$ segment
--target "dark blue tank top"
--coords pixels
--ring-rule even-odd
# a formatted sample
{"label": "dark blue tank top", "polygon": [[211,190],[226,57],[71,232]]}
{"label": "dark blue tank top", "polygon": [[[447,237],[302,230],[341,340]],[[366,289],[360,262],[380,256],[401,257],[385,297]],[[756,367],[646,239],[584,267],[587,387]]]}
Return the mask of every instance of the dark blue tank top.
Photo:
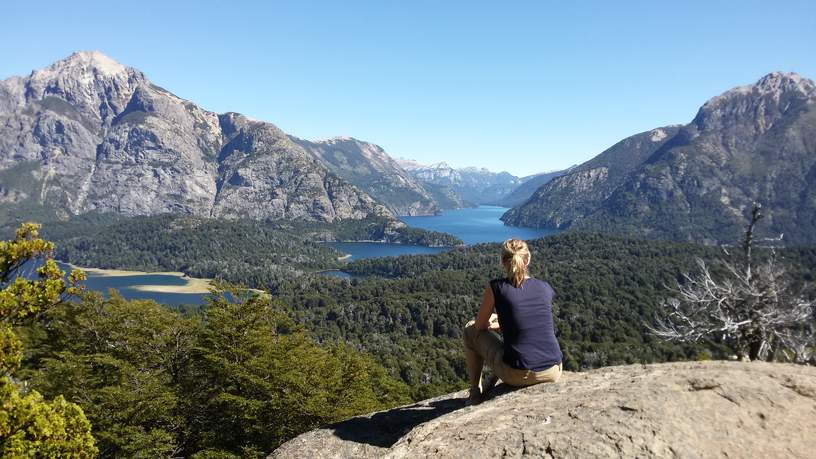
{"label": "dark blue tank top", "polygon": [[511,367],[536,371],[543,370],[562,361],[563,356],[555,336],[552,308],[552,303],[555,293],[548,283],[534,278],[528,278],[518,288],[506,279],[497,279],[490,282],[495,300],[495,307],[504,341],[504,361]]}

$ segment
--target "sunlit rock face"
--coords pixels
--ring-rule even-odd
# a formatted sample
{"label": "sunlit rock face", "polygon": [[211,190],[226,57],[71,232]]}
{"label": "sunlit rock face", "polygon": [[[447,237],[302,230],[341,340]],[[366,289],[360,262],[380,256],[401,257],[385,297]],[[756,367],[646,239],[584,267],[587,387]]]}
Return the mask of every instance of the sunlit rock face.
{"label": "sunlit rock face", "polygon": [[274,125],[250,120],[237,114],[217,115],[152,84],[142,72],[125,66],[98,52],[78,52],[44,69],[35,71],[26,77],[12,77],[0,83],[0,198],[4,202],[41,204],[75,215],[89,211],[116,212],[126,215],[148,215],[172,212],[215,217],[248,217],[260,219],[298,219],[324,221],[362,218],[371,215],[390,215],[389,211],[367,194],[335,174]]}
{"label": "sunlit rock face", "polygon": [[816,368],[800,365],[753,362],[717,362],[709,361],[609,367],[580,373],[565,373],[559,382],[514,390],[498,385],[490,398],[478,405],[466,407],[467,390],[412,405],[358,417],[300,435],[274,451],[268,458],[380,458],[544,457],[551,458],[597,457],[807,457],[812,455],[811,434],[816,428]]}

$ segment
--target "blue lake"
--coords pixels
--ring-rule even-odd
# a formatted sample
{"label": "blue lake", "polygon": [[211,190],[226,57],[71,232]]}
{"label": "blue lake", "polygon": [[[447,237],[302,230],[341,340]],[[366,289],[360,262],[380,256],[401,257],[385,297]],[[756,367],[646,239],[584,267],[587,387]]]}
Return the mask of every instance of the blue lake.
{"label": "blue lake", "polygon": [[406,255],[429,254],[439,253],[448,249],[441,247],[431,247],[412,245],[394,244],[374,242],[328,242],[326,244],[346,254],[350,254],[349,261],[359,259]]}
{"label": "blue lake", "polygon": [[[182,293],[154,292],[134,289],[133,287],[141,285],[182,286],[188,283],[182,278],[177,276],[165,274],[139,274],[116,276],[107,276],[92,272],[86,272],[87,278],[83,283],[87,289],[108,293],[109,289],[115,289],[124,297],[128,299],[150,299],[165,304],[172,305],[193,304],[197,305],[205,302],[206,294],[198,293]],[[72,269],[69,265],[59,263],[60,267],[67,273]]]}
{"label": "blue lake", "polygon": [[[548,229],[541,229],[505,226],[499,218],[509,209],[503,207],[491,206],[478,206],[480,207],[446,211],[439,215],[414,217],[404,216],[399,218],[409,226],[448,233],[461,238],[465,244],[470,245],[481,243],[500,242],[510,238],[529,239],[534,239],[557,233],[560,230]],[[350,242],[326,243],[344,253],[351,255],[350,260],[391,256],[429,254],[437,253],[450,249],[446,248],[380,243]],[[343,275],[331,273],[327,275]]]}
{"label": "blue lake", "polygon": [[509,208],[494,206],[481,206],[473,208],[445,211],[441,215],[433,216],[407,217],[399,217],[409,226],[452,234],[460,238],[468,245],[491,242],[501,242],[511,238],[526,239],[534,239],[549,235],[558,233],[560,230],[550,229],[541,229],[505,226],[500,218]]}
{"label": "blue lake", "polygon": [[[400,217],[409,226],[453,234],[461,239],[468,245],[489,242],[500,242],[512,237],[524,239],[533,239],[557,233],[558,230],[537,229],[505,226],[499,219],[507,209],[502,207],[488,206],[474,208],[446,211],[440,215],[421,217]],[[191,304],[198,305],[204,303],[207,294],[195,293],[175,293],[138,290],[132,287],[143,285],[180,286],[186,284],[186,280],[177,276],[166,274],[139,274],[116,276],[108,276],[88,271],[88,277],[85,285],[90,289],[105,292],[112,288],[117,289],[123,297],[130,299],[152,299],[158,302],[171,305]],[[337,242],[327,244],[344,253],[351,255],[350,260],[380,257],[440,253],[450,248],[368,242]],[[352,278],[349,274],[339,270],[331,270],[320,274],[345,278]],[[70,266],[62,265],[63,270],[70,271]]]}

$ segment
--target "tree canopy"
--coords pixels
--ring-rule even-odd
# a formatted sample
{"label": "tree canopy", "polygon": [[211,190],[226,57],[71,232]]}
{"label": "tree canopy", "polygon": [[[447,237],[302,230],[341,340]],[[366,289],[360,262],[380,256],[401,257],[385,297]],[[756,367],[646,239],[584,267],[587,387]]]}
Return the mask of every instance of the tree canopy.
{"label": "tree canopy", "polygon": [[[53,400],[47,400],[39,393],[13,377],[23,359],[23,346],[13,327],[28,323],[40,315],[52,311],[65,300],[65,295],[78,292],[77,282],[83,280],[83,272],[73,271],[66,282],[64,273],[50,257],[54,244],[39,238],[39,226],[34,224],[23,224],[17,231],[14,240],[0,242],[0,361],[0,443],[0,457],[62,457],[79,458],[94,457],[97,453],[95,442],[90,432],[90,425],[80,405],[66,401],[61,395],[55,395]],[[46,258],[45,263],[36,270],[36,280],[16,275],[37,258]]]}

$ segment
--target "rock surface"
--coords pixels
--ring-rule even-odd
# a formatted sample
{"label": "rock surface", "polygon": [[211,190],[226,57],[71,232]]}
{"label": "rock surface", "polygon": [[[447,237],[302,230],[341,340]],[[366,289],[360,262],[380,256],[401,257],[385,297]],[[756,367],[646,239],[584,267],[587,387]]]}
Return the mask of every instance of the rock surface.
{"label": "rock surface", "polygon": [[811,231],[816,221],[816,83],[797,74],[776,72],[764,76],[754,84],[735,88],[706,102],[689,125],[659,128],[627,138],[569,173],[542,186],[528,202],[509,211],[503,218],[506,223],[515,225],[569,227],[718,243],[733,243],[739,239],[754,200],[763,204],[766,217],[759,229],[764,237],[777,237],[784,233],[784,241],[793,244],[811,244],[816,242],[816,232]]}
{"label": "rock surface", "polygon": [[666,136],[654,136],[653,131],[673,135],[678,131],[678,127],[665,127],[636,135],[623,140],[592,159],[572,169],[568,173],[547,182],[532,194],[528,201],[508,211],[501,219],[507,223],[521,226],[566,228],[578,224],[603,204],[609,197],[623,182],[631,171],[640,166],[665,143]]}
{"label": "rock surface", "polygon": [[495,396],[476,406],[464,406],[465,391],[409,406],[364,416],[306,433],[286,443],[271,454],[270,458],[331,457],[642,457],[813,457],[812,440],[816,427],[816,368],[786,364],[727,362],[684,362],[678,363],[609,367],[582,373],[566,373],[560,382],[513,390],[498,385]]}
{"label": "rock surface", "polygon": [[247,217],[259,219],[295,219],[333,222],[342,219],[357,219],[372,215],[391,216],[390,212],[372,197],[334,173],[271,123],[259,122],[234,113],[220,115],[205,110],[151,83],[142,72],[125,66],[98,52],[79,52],[44,69],[32,72],[28,77],[13,77],[0,82],[0,203],[24,207],[47,206],[69,215],[92,211],[115,212],[130,216],[176,213],[210,217]]}

